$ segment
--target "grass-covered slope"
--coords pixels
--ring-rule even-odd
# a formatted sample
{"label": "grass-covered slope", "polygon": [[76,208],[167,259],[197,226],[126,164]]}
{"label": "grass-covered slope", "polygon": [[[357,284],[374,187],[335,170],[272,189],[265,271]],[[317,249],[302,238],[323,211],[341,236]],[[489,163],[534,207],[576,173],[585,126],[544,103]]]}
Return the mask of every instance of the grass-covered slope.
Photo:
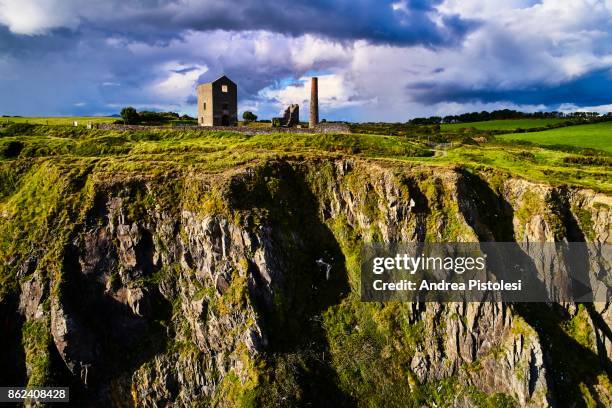
{"label": "grass-covered slope", "polygon": [[566,119],[558,118],[549,118],[545,119],[518,119],[496,120],[477,122],[456,123],[450,124],[442,124],[441,127],[443,131],[452,131],[464,128],[474,128],[480,130],[505,130],[528,129],[544,127],[551,125],[555,125],[563,123],[567,121]]}
{"label": "grass-covered slope", "polygon": [[242,162],[265,156],[283,154],[329,154],[342,153],[381,157],[397,157],[430,156],[433,152],[421,144],[405,139],[367,135],[323,134],[292,134],[282,133],[260,134],[250,134],[227,131],[153,129],[146,131],[113,131],[55,126],[35,126],[23,124],[8,126],[4,131],[0,131],[0,150],[4,158],[29,157],[69,156],[114,158],[132,160],[158,160],[161,154],[165,160],[172,158],[179,164],[190,164],[189,158],[194,154],[201,157],[200,163],[206,162],[210,165],[233,166],[237,160]]}
{"label": "grass-covered slope", "polygon": [[0,117],[0,123],[26,123],[30,124],[53,125],[72,126],[75,121],[80,125],[83,126],[90,122],[93,124],[108,123],[112,123],[119,118],[113,117],[93,116],[79,117],[72,117],[53,116],[49,117]]}
{"label": "grass-covered slope", "polygon": [[499,170],[511,176],[519,177],[552,185],[569,185],[587,187],[597,191],[612,192],[612,158],[606,155],[594,156],[549,149],[540,146],[515,144],[511,142],[501,144],[489,143],[481,145],[462,145],[441,151],[438,157],[416,159],[412,158],[404,159],[411,162],[427,163],[436,166],[460,165],[478,171],[489,169]]}
{"label": "grass-covered slope", "polygon": [[[154,172],[180,165],[211,171],[220,171],[243,164],[273,157],[333,157],[347,155],[372,159],[379,159],[431,166],[463,166],[477,171],[489,169],[500,170],[509,174],[554,185],[569,184],[606,192],[612,191],[612,179],[610,145],[612,138],[607,131],[612,129],[612,123],[574,126],[552,131],[510,135],[495,138],[478,134],[462,133],[449,139],[454,144],[438,147],[422,135],[387,136],[374,134],[247,134],[228,131],[186,130],[112,131],[56,126],[35,126],[20,123],[0,130],[0,162],[15,161],[23,167],[32,160],[73,160],[77,158],[110,172],[146,168]],[[559,132],[575,135],[571,144],[567,138],[556,137],[554,147],[539,142],[550,132]],[[7,175],[5,188],[10,188],[12,176]],[[474,139],[484,139],[488,137],[488,141],[477,143]],[[515,136],[532,141],[514,140]],[[443,133],[433,137],[449,137]]]}
{"label": "grass-covered slope", "polygon": [[[598,190],[609,188],[609,169],[604,162],[566,163],[564,158],[607,159],[604,155],[487,142],[480,145],[461,142],[449,148],[430,148],[411,138],[374,135],[252,135],[227,132],[154,130],[134,132],[87,130],[67,127],[13,126],[0,132],[0,317],[17,315],[16,297],[27,291],[26,321],[0,340],[12,346],[0,351],[0,361],[8,350],[23,350],[27,383],[48,384],[61,374],[79,381],[78,368],[73,376],[60,372],[66,361],[83,362],[93,343],[102,349],[91,372],[113,376],[93,378],[84,394],[94,389],[123,403],[156,405],[177,401],[223,406],[297,406],[316,401],[320,407],[338,397],[337,406],[452,406],[464,402],[470,406],[510,406],[547,401],[546,390],[563,400],[584,407],[591,401],[607,401],[609,380],[593,350],[595,333],[587,309],[572,315],[566,311],[498,309],[494,305],[370,304],[359,301],[359,252],[364,242],[408,240],[475,240],[488,234],[499,240],[519,239],[522,233],[561,239],[567,236],[565,219],[575,217],[586,237],[604,236],[607,206],[599,193],[597,204],[565,187],[553,188],[549,185],[585,185]],[[545,368],[560,389],[549,388],[537,379],[544,376],[538,338],[547,357],[554,356],[555,363]],[[320,259],[333,265],[332,277],[339,280],[329,296],[324,296],[328,279],[316,261]],[[254,353],[251,341],[259,329],[268,337],[268,349]],[[62,338],[62,330],[50,331],[65,314],[73,338]],[[543,184],[524,182],[520,177],[537,180]],[[259,313],[250,308],[259,301]],[[55,350],[59,342],[62,359]]]}
{"label": "grass-covered slope", "polygon": [[542,145],[561,146],[572,146],[576,147],[597,149],[612,154],[612,122],[597,123],[573,126],[530,133],[511,134],[498,136],[503,139],[508,140],[526,141]]}

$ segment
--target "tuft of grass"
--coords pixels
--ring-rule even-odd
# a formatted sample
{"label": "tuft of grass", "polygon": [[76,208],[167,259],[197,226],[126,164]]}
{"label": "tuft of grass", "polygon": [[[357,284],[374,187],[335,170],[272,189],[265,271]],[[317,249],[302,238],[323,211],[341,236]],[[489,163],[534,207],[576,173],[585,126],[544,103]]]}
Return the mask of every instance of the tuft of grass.
{"label": "tuft of grass", "polygon": [[583,304],[579,304],[576,314],[573,318],[563,323],[563,327],[564,331],[581,345],[588,349],[592,349],[594,347],[595,337],[591,324],[589,314]]}
{"label": "tuft of grass", "polygon": [[50,374],[50,358],[49,347],[52,341],[47,319],[42,320],[34,320],[24,323],[22,330],[22,341],[26,357],[26,364],[28,372],[28,386],[42,386],[46,384]]}

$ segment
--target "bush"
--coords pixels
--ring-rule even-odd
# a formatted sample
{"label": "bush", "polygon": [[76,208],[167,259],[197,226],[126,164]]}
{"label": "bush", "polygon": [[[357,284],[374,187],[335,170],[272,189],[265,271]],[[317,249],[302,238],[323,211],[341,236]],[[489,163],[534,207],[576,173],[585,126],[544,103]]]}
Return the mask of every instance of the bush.
{"label": "bush", "polygon": [[252,122],[257,120],[257,115],[254,114],[250,111],[245,111],[242,116],[244,121],[247,122]]}
{"label": "bush", "polygon": [[0,136],[14,136],[20,134],[26,134],[32,131],[36,126],[36,125],[25,123],[12,123],[7,126],[4,129],[0,134]]}
{"label": "bush", "polygon": [[536,158],[534,154],[532,152],[526,151],[518,151],[520,152],[512,153],[515,158],[521,161],[527,161],[534,162]]}
{"label": "bush", "polygon": [[589,165],[608,166],[612,166],[612,159],[607,157],[595,156],[588,156],[584,157],[578,156],[568,156],[563,159],[563,163],[574,164]]}
{"label": "bush", "polygon": [[139,115],[135,108],[131,107],[126,107],[121,110],[121,116],[125,124],[135,124],[139,122]]}
{"label": "bush", "polygon": [[5,145],[2,149],[2,156],[6,158],[14,158],[19,156],[24,147],[23,143],[19,141],[11,141]]}
{"label": "bush", "polygon": [[138,112],[139,122],[143,124],[158,125],[162,125],[169,122],[175,121],[179,119],[179,115],[174,112],[160,112],[144,111]]}

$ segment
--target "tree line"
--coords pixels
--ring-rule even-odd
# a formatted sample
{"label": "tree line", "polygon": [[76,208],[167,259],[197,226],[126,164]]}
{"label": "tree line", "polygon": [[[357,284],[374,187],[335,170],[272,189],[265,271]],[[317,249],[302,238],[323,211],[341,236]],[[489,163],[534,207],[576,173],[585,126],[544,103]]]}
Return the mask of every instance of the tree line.
{"label": "tree line", "polygon": [[173,122],[183,121],[188,122],[196,122],[196,119],[187,115],[182,115],[182,116],[175,112],[164,112],[142,111],[138,112],[134,107],[125,107],[120,111],[121,120],[119,120],[115,123],[134,125],[134,124],[157,125],[161,125]]}
{"label": "tree line", "polygon": [[[418,125],[430,125],[441,124],[458,123],[477,122],[495,120],[520,119],[548,119],[552,118],[569,119],[580,119],[589,120],[603,116],[596,112],[578,112],[566,113],[554,111],[550,112],[535,112],[529,113],[506,109],[489,112],[487,111],[466,113],[457,115],[423,117],[411,119],[408,123]],[[612,113],[608,113],[603,117],[608,117],[612,118]]]}

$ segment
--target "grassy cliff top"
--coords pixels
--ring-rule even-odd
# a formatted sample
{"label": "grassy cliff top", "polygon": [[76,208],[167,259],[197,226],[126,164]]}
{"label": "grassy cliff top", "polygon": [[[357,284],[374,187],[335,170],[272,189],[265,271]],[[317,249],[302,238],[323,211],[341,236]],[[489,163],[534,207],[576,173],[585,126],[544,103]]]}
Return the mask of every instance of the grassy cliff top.
{"label": "grassy cliff top", "polygon": [[85,125],[89,122],[96,124],[103,123],[112,123],[121,118],[115,117],[93,116],[60,116],[38,117],[18,117],[13,116],[9,117],[0,117],[0,124],[7,123],[24,123],[29,124],[52,125],[72,126],[75,121],[81,125]]}
{"label": "grassy cliff top", "polygon": [[[519,141],[509,140],[504,136],[483,138],[481,134],[463,134],[450,145],[429,143],[423,136],[387,136],[372,134],[247,134],[228,131],[156,129],[142,131],[128,131],[87,129],[79,127],[15,124],[0,129],[0,170],[4,174],[17,167],[28,167],[37,162],[50,162],[71,167],[95,166],[101,173],[120,174],[127,172],[159,173],[177,170],[191,169],[210,172],[220,172],[250,163],[273,158],[320,159],[339,157],[354,157],[391,163],[396,165],[444,167],[464,166],[475,171],[495,169],[508,174],[554,185],[565,184],[589,188],[608,193],[612,191],[610,144],[612,132],[607,132],[612,126],[605,124],[575,126],[551,131],[511,135],[524,139]],[[538,136],[549,132],[563,132],[576,135],[569,139],[557,135],[556,143],[538,142]],[[593,125],[597,131],[590,137],[590,129]]]}

